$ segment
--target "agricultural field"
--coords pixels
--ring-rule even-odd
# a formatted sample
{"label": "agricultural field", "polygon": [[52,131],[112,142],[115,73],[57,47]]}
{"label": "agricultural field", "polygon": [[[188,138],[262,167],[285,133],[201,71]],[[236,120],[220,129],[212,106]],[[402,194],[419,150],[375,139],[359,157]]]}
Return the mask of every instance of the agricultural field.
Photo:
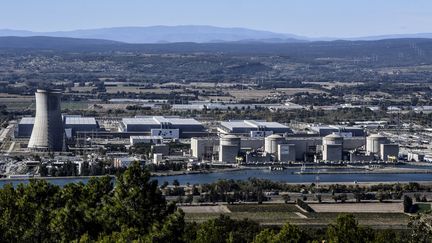
{"label": "agricultural field", "polygon": [[396,206],[390,205],[391,210],[378,213],[373,210],[372,207],[384,208],[389,205],[384,203],[378,207],[374,202],[367,206],[368,203],[361,203],[356,204],[362,211],[355,212],[353,205],[333,204],[335,208],[337,207],[348,208],[341,210],[341,212],[306,212],[297,207],[295,204],[261,204],[263,205],[253,204],[230,205],[224,206],[228,211],[220,209],[220,206],[203,206],[207,209],[200,208],[192,209],[196,206],[182,206],[186,216],[186,221],[202,222],[211,218],[215,218],[224,213],[234,219],[242,219],[247,218],[258,222],[264,225],[280,225],[288,222],[299,225],[314,227],[318,227],[325,226],[334,221],[343,210],[348,212],[349,205],[351,208],[351,213],[355,215],[361,225],[365,225],[377,228],[405,228],[409,221],[409,216],[401,212],[396,210]]}
{"label": "agricultural field", "polygon": [[87,102],[62,102],[61,107],[64,111],[65,109],[74,110],[79,110],[88,109],[89,105],[89,103]]}
{"label": "agricultural field", "polygon": [[321,90],[310,88],[277,88],[276,90],[280,92],[284,93],[287,95],[294,95],[298,93],[306,93],[306,92],[310,94],[319,94],[326,93],[326,92]]}
{"label": "agricultural field", "polygon": [[271,90],[253,90],[245,89],[243,90],[235,90],[229,91],[230,95],[234,97],[234,98],[238,100],[251,99],[255,99],[260,100],[265,98],[271,95],[271,94],[275,94],[275,91]]}
{"label": "agricultural field", "polygon": [[342,204],[309,204],[315,211],[319,213],[324,212],[333,212],[354,213],[403,213],[403,205],[400,203],[344,203]]}
{"label": "agricultural field", "polygon": [[106,92],[110,94],[114,94],[123,92],[126,93],[147,93],[164,94],[168,94],[172,92],[183,92],[183,89],[164,89],[156,88],[150,89],[141,87],[133,86],[107,86],[106,88]]}
{"label": "agricultural field", "polygon": [[16,95],[12,94],[0,93],[0,103],[1,105],[5,105],[7,110],[12,111],[18,110],[33,109],[35,108],[34,101],[35,103],[35,97],[33,96]]}

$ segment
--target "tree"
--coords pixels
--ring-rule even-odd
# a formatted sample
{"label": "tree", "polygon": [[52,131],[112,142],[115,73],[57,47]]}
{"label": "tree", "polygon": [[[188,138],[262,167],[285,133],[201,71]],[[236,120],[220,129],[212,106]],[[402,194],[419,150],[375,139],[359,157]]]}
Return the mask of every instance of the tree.
{"label": "tree", "polygon": [[48,174],[49,172],[47,167],[46,164],[40,163],[39,168],[39,170],[38,170],[41,177],[45,177],[49,175]]}
{"label": "tree", "polygon": [[238,221],[233,220],[229,217],[221,214],[219,218],[209,220],[205,222],[200,225],[197,231],[196,242],[214,243],[225,242],[252,242],[252,241],[259,230],[259,226],[256,222],[246,219]]}
{"label": "tree", "polygon": [[194,195],[190,194],[188,196],[187,194],[185,201],[184,199],[184,203],[192,204],[193,200],[193,196]]}
{"label": "tree", "polygon": [[415,242],[422,243],[432,242],[432,216],[430,212],[426,214],[420,214],[413,217],[411,219],[408,225],[411,231],[411,242]]}
{"label": "tree", "polygon": [[255,236],[253,243],[272,243],[274,242],[275,234],[273,230],[267,228],[263,230],[260,233]]}
{"label": "tree", "polygon": [[282,197],[285,203],[289,203],[289,202],[291,199],[289,195],[290,194],[284,194]]}
{"label": "tree", "polygon": [[354,216],[349,214],[343,215],[338,216],[335,223],[328,226],[326,234],[327,234],[327,238],[329,242],[341,242],[339,243],[346,242],[354,243],[369,242],[364,239],[372,238],[368,230],[362,229],[358,224]]}
{"label": "tree", "polygon": [[178,180],[176,178],[172,183],[172,185],[176,187],[180,186],[180,184]]}
{"label": "tree", "polygon": [[404,212],[408,213],[412,211],[411,210],[413,204],[412,200],[409,196],[405,195],[404,194],[403,201],[403,206]]}
{"label": "tree", "polygon": [[283,243],[287,242],[292,243],[296,243],[307,242],[308,240],[308,236],[301,230],[297,226],[286,223],[282,228],[278,234],[274,237],[274,241],[272,242]]}
{"label": "tree", "polygon": [[180,243],[184,242],[183,235],[185,229],[184,214],[181,210],[177,210],[176,212],[170,215],[165,219],[163,223],[155,223],[152,227],[151,231],[145,237],[145,242],[160,243],[173,242]]}
{"label": "tree", "polygon": [[150,181],[150,173],[142,168],[138,162],[134,162],[124,173],[117,178],[113,196],[109,203],[104,209],[104,223],[107,230],[120,232],[122,227],[135,228],[142,233],[148,232],[151,226],[155,223],[161,223],[167,216],[175,211],[175,206],[167,204],[159,189],[155,180]]}

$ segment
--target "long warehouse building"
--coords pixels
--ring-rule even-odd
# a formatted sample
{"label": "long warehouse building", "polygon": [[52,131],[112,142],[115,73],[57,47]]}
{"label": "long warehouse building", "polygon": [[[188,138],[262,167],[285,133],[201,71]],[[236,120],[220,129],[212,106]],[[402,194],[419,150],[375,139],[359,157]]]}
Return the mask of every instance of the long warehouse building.
{"label": "long warehouse building", "polygon": [[144,132],[148,133],[152,136],[160,136],[164,138],[185,138],[197,136],[200,136],[206,133],[205,129],[202,123],[194,119],[190,118],[169,117],[157,116],[148,116],[140,117],[138,116],[133,118],[123,118],[119,128],[119,132]]}

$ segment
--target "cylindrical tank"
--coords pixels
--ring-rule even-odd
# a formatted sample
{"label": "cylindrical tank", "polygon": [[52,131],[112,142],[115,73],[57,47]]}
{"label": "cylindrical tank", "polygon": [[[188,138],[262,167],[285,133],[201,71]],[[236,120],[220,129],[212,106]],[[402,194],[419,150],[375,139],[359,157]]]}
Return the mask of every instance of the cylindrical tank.
{"label": "cylindrical tank", "polygon": [[43,151],[61,151],[63,148],[63,135],[64,131],[60,105],[61,92],[58,90],[46,90],[38,89],[35,94],[36,100],[36,114],[32,133],[29,141],[28,148],[32,150]]}
{"label": "cylindrical tank", "polygon": [[379,134],[373,134],[369,136],[368,136],[366,140],[366,153],[369,154],[379,154],[380,152],[380,148],[381,144],[385,144],[389,142],[388,141],[387,138]]}
{"label": "cylindrical tank", "polygon": [[220,138],[219,153],[219,162],[231,163],[235,163],[236,162],[236,158],[240,151],[241,141],[240,137],[238,137],[234,135],[225,135]]}
{"label": "cylindrical tank", "polygon": [[241,141],[240,137],[238,137],[234,135],[225,135],[220,138],[220,144],[223,146],[236,146],[240,147],[240,141]]}
{"label": "cylindrical tank", "polygon": [[285,142],[285,138],[277,134],[273,134],[271,135],[266,137],[265,140],[264,146],[265,150],[265,152],[272,154],[277,154],[278,150],[278,146],[279,144],[283,144]]}
{"label": "cylindrical tank", "polygon": [[323,145],[330,144],[334,144],[338,145],[343,144],[343,137],[338,134],[332,133],[334,134],[330,134],[324,137],[323,138]]}

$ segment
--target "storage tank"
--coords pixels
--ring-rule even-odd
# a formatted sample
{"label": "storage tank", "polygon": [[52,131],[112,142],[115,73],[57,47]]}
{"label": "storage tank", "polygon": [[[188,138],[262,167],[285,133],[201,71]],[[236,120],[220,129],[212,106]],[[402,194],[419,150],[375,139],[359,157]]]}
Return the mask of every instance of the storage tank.
{"label": "storage tank", "polygon": [[219,153],[219,162],[230,163],[234,163],[236,162],[236,158],[238,155],[240,151],[240,145],[241,141],[240,137],[238,137],[234,135],[225,135],[220,138]]}
{"label": "storage tank", "polygon": [[343,144],[343,137],[338,134],[334,133],[323,137],[323,145],[328,145],[326,144],[333,145],[339,145]]}
{"label": "storage tank", "polygon": [[48,152],[49,151],[61,151],[63,148],[63,136],[64,132],[60,104],[61,92],[58,90],[48,90],[38,89],[35,94],[36,100],[36,114],[33,128],[28,147],[31,150]]}
{"label": "storage tank", "polygon": [[272,154],[277,154],[278,150],[278,146],[279,144],[283,144],[285,142],[285,138],[277,134],[273,134],[271,135],[266,137],[265,140],[264,149],[265,147],[265,152]]}
{"label": "storage tank", "polygon": [[369,136],[368,136],[366,140],[366,153],[369,154],[380,154],[380,148],[381,144],[386,144],[388,143],[388,139],[385,137],[379,134],[373,134]]}

